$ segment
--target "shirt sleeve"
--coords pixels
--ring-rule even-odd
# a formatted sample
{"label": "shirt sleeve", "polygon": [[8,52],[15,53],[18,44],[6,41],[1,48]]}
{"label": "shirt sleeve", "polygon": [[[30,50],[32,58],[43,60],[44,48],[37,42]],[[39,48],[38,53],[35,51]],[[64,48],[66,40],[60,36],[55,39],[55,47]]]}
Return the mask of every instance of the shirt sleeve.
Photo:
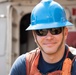
{"label": "shirt sleeve", "polygon": [[14,63],[11,68],[9,75],[26,75],[26,71],[25,58],[25,54],[24,54],[20,56],[19,56]]}
{"label": "shirt sleeve", "polygon": [[76,75],[76,58],[72,66],[72,75]]}

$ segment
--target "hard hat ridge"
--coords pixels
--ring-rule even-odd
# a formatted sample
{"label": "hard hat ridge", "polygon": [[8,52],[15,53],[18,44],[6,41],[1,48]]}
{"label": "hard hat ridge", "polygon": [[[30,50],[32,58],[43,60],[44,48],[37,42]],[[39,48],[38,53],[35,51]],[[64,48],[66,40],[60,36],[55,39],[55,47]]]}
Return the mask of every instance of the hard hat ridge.
{"label": "hard hat ridge", "polygon": [[68,26],[74,25],[73,24],[69,22],[66,18],[66,15],[63,7],[58,3],[52,0],[43,0],[38,4],[36,5],[32,11],[31,16],[31,22],[30,26],[25,30],[34,30],[43,29],[50,28],[54,28]]}
{"label": "hard hat ridge", "polygon": [[54,0],[43,0],[40,2],[52,2]]}

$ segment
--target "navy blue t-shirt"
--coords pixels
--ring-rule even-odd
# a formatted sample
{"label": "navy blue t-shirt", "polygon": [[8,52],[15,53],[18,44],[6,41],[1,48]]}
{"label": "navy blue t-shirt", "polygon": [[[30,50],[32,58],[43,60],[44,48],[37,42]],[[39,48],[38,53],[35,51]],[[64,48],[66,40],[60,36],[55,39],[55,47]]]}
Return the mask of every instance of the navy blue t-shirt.
{"label": "navy blue t-shirt", "polygon": [[[52,72],[57,70],[61,70],[62,69],[62,65],[66,55],[66,49],[63,57],[59,62],[52,64],[45,62],[40,52],[40,56],[39,61],[38,68],[42,74],[47,74],[45,73]],[[26,67],[25,62],[26,64],[25,55],[24,53],[23,55],[19,56],[15,62],[14,63],[10,71],[10,75],[26,75]],[[72,71],[72,75],[76,75],[76,59],[73,64]]]}

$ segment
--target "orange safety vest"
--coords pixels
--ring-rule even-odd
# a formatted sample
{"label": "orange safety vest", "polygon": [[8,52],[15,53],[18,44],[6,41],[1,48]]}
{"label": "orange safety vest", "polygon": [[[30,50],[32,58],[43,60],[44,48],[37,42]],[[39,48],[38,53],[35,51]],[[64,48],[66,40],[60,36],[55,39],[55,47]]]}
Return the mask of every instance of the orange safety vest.
{"label": "orange safety vest", "polygon": [[[26,75],[44,75],[42,74],[41,74],[37,68],[40,54],[40,51],[37,47],[37,49],[30,52],[26,53]],[[73,54],[68,50],[66,56],[66,58],[63,63],[62,70],[58,70],[47,74],[45,75],[71,75],[71,69],[74,58],[75,58]],[[72,59],[73,59],[73,60],[72,61]]]}

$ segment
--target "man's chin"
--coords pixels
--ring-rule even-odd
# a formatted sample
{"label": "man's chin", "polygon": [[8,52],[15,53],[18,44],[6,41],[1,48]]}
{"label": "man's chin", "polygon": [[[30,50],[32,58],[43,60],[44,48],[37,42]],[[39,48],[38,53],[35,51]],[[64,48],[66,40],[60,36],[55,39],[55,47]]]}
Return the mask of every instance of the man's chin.
{"label": "man's chin", "polygon": [[43,49],[43,53],[44,52],[48,54],[53,54],[57,52],[57,49],[49,48],[45,49]]}

